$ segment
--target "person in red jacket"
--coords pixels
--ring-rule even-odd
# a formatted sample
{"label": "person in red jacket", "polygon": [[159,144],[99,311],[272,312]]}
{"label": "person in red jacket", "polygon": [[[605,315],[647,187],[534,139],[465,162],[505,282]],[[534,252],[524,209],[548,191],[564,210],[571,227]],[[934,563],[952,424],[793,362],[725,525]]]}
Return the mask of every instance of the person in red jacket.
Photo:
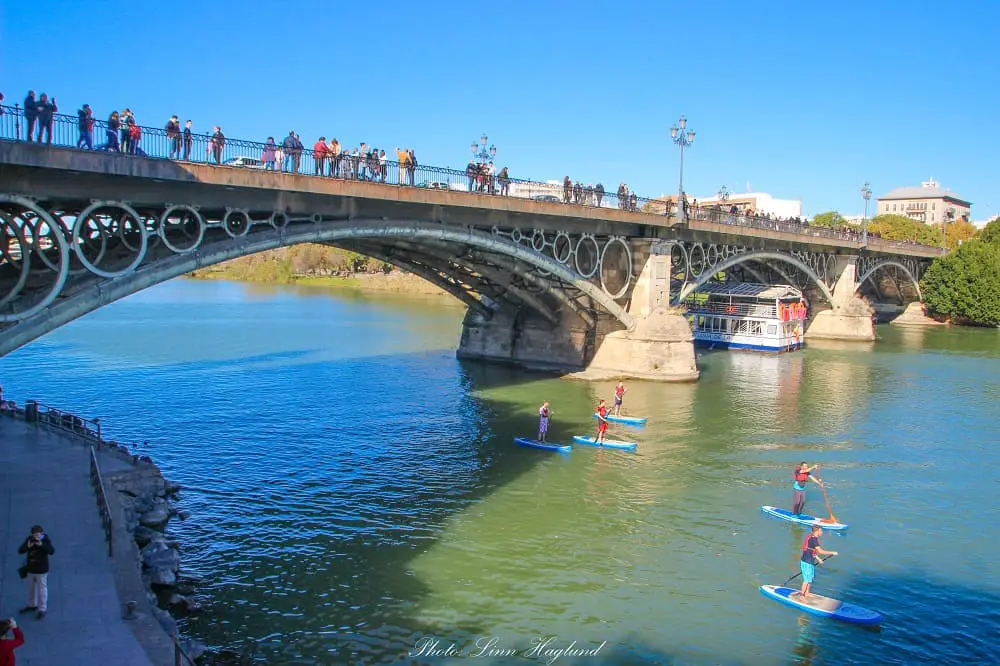
{"label": "person in red jacket", "polygon": [[[16,660],[14,650],[24,644],[24,638],[22,630],[18,628],[16,622],[12,617],[8,619],[0,620],[0,666],[15,666]],[[8,639],[7,634],[12,631],[13,633],[13,639]]]}

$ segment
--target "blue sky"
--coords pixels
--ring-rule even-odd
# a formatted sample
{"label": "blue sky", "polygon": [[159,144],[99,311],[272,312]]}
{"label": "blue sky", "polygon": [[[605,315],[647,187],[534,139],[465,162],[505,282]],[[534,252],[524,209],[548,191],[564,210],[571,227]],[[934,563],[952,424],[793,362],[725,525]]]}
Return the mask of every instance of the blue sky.
{"label": "blue sky", "polygon": [[751,188],[784,198],[801,198],[808,214],[834,209],[850,215],[864,209],[858,189],[868,179],[876,195],[933,177],[973,202],[974,220],[1000,214],[999,55],[993,32],[1000,18],[1000,2],[977,0],[945,4],[926,2],[577,2],[427,3],[242,0],[159,3],[58,0],[40,9],[31,3],[5,2],[0,10],[0,89],[12,104],[30,88],[56,95],[63,113],[89,102],[101,118],[128,105],[142,124],[162,126],[171,114],[193,119],[198,131],[220,123],[228,137],[260,140],[296,129],[309,145],[321,134],[357,145],[363,140],[382,148],[413,147],[421,163],[461,168],[470,156],[469,144],[485,131],[498,148],[497,161],[518,177],[628,183],[643,196],[677,191],[678,149],[669,142],[669,127],[683,113],[698,136],[685,157],[685,190],[694,197],[712,194],[724,184],[735,193]]}

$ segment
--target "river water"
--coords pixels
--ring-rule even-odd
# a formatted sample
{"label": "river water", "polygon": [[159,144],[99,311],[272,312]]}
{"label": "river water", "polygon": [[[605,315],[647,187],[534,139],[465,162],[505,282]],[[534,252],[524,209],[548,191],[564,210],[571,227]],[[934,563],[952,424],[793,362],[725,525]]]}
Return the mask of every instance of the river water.
{"label": "river water", "polygon": [[[32,398],[101,418],[115,438],[144,442],[167,476],[185,484],[180,505],[193,515],[169,528],[183,543],[183,572],[195,578],[204,613],[184,628],[213,647],[238,647],[244,638],[256,639],[261,664],[475,663],[684,664],[831,664],[998,663],[994,638],[1000,634],[1000,566],[995,565],[1000,497],[996,449],[1000,440],[1000,331],[879,328],[879,343],[818,345],[784,356],[715,352],[699,357],[702,379],[691,385],[630,384],[625,411],[650,417],[644,431],[612,426],[612,434],[640,442],[637,454],[580,448],[565,456],[514,446],[512,436],[535,433],[538,405],[547,398],[554,412],[551,440],[591,431],[594,400],[612,395],[612,383],[591,384],[455,360],[463,309],[437,300],[397,299],[180,279],[141,293],[67,326],[0,361],[0,379],[12,399]],[[761,504],[789,505],[791,467],[800,460],[821,463],[834,512],[851,530],[824,536],[824,546],[842,553],[818,573],[815,591],[881,611],[887,619],[879,632],[800,614],[759,595],[759,584],[780,583],[797,571],[803,529],[761,515]],[[548,648],[597,649],[588,657],[528,652],[542,636]],[[813,485],[806,509],[823,513],[825,503]]]}

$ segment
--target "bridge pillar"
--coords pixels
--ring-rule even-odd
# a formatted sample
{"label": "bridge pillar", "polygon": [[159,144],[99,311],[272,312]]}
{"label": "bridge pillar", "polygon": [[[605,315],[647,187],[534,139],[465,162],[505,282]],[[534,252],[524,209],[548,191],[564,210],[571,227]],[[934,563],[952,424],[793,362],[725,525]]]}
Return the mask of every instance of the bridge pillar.
{"label": "bridge pillar", "polygon": [[652,245],[632,292],[628,312],[636,320],[633,329],[609,332],[597,341],[596,353],[585,371],[578,376],[587,379],[618,378],[634,378],[658,381],[692,381],[698,379],[699,371],[696,364],[691,326],[682,310],[670,307],[671,247],[663,243]]}
{"label": "bridge pillar", "polygon": [[497,310],[489,319],[476,310],[469,309],[463,322],[463,330],[457,354],[459,358],[505,363],[533,369],[548,370],[577,370],[584,367],[592,346],[593,334],[585,322],[571,313],[565,312],[558,325],[554,326],[548,321],[526,309],[522,309],[515,314]]}
{"label": "bridge pillar", "polygon": [[838,277],[833,289],[833,299],[830,309],[817,311],[812,317],[805,334],[805,338],[868,341],[875,340],[874,323],[873,319],[874,311],[868,304],[857,295],[857,256],[840,255],[836,267]]}

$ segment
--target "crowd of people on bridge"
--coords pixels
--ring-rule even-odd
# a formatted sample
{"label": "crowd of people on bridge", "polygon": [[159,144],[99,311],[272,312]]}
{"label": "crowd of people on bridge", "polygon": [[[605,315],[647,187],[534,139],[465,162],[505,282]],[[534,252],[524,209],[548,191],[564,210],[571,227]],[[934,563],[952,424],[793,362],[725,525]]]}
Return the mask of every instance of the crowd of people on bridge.
{"label": "crowd of people on bridge", "polygon": [[[362,142],[353,148],[335,138],[320,136],[310,150],[305,147],[299,134],[292,130],[279,144],[272,135],[264,144],[240,141],[229,144],[221,126],[216,125],[210,133],[195,134],[193,121],[187,118],[182,125],[177,115],[170,116],[160,137],[165,137],[165,147],[159,141],[147,151],[143,146],[143,129],[132,110],[112,111],[106,121],[97,121],[89,103],[77,110],[77,148],[143,156],[150,155],[183,161],[198,160],[195,144],[204,145],[204,161],[218,165],[237,166],[290,173],[303,173],[303,158],[312,157],[312,175],[387,184],[415,186],[418,163],[414,149],[395,147],[395,164],[390,162],[391,153]],[[685,218],[734,225],[840,238],[856,242],[862,242],[862,232],[847,225],[836,228],[811,226],[801,217],[785,218],[732,205],[727,208],[725,202],[703,206],[682,196]],[[24,141],[52,144],[57,111],[56,97],[29,90],[20,109],[16,137],[20,139],[22,118]],[[497,173],[494,161],[478,162],[472,160],[464,171],[469,192],[510,197],[513,180],[506,166]],[[586,184],[565,177],[562,183],[562,204],[603,207],[608,196],[602,183]],[[635,212],[639,211],[640,199],[627,184],[621,182],[614,195],[620,210]],[[667,198],[643,203],[643,212],[669,216],[677,204]],[[254,152],[255,156],[242,156],[224,159],[227,145]],[[94,132],[97,127],[104,129],[104,142],[95,146]],[[559,197],[547,193],[533,197],[559,202]],[[432,169],[437,174],[458,175],[443,169]],[[0,92],[0,117],[4,113],[2,104],[5,97]],[[868,232],[869,238],[880,238],[877,232]],[[521,191],[514,196],[534,196]],[[917,245],[914,241],[898,241]],[[429,181],[433,186],[441,181]]]}

